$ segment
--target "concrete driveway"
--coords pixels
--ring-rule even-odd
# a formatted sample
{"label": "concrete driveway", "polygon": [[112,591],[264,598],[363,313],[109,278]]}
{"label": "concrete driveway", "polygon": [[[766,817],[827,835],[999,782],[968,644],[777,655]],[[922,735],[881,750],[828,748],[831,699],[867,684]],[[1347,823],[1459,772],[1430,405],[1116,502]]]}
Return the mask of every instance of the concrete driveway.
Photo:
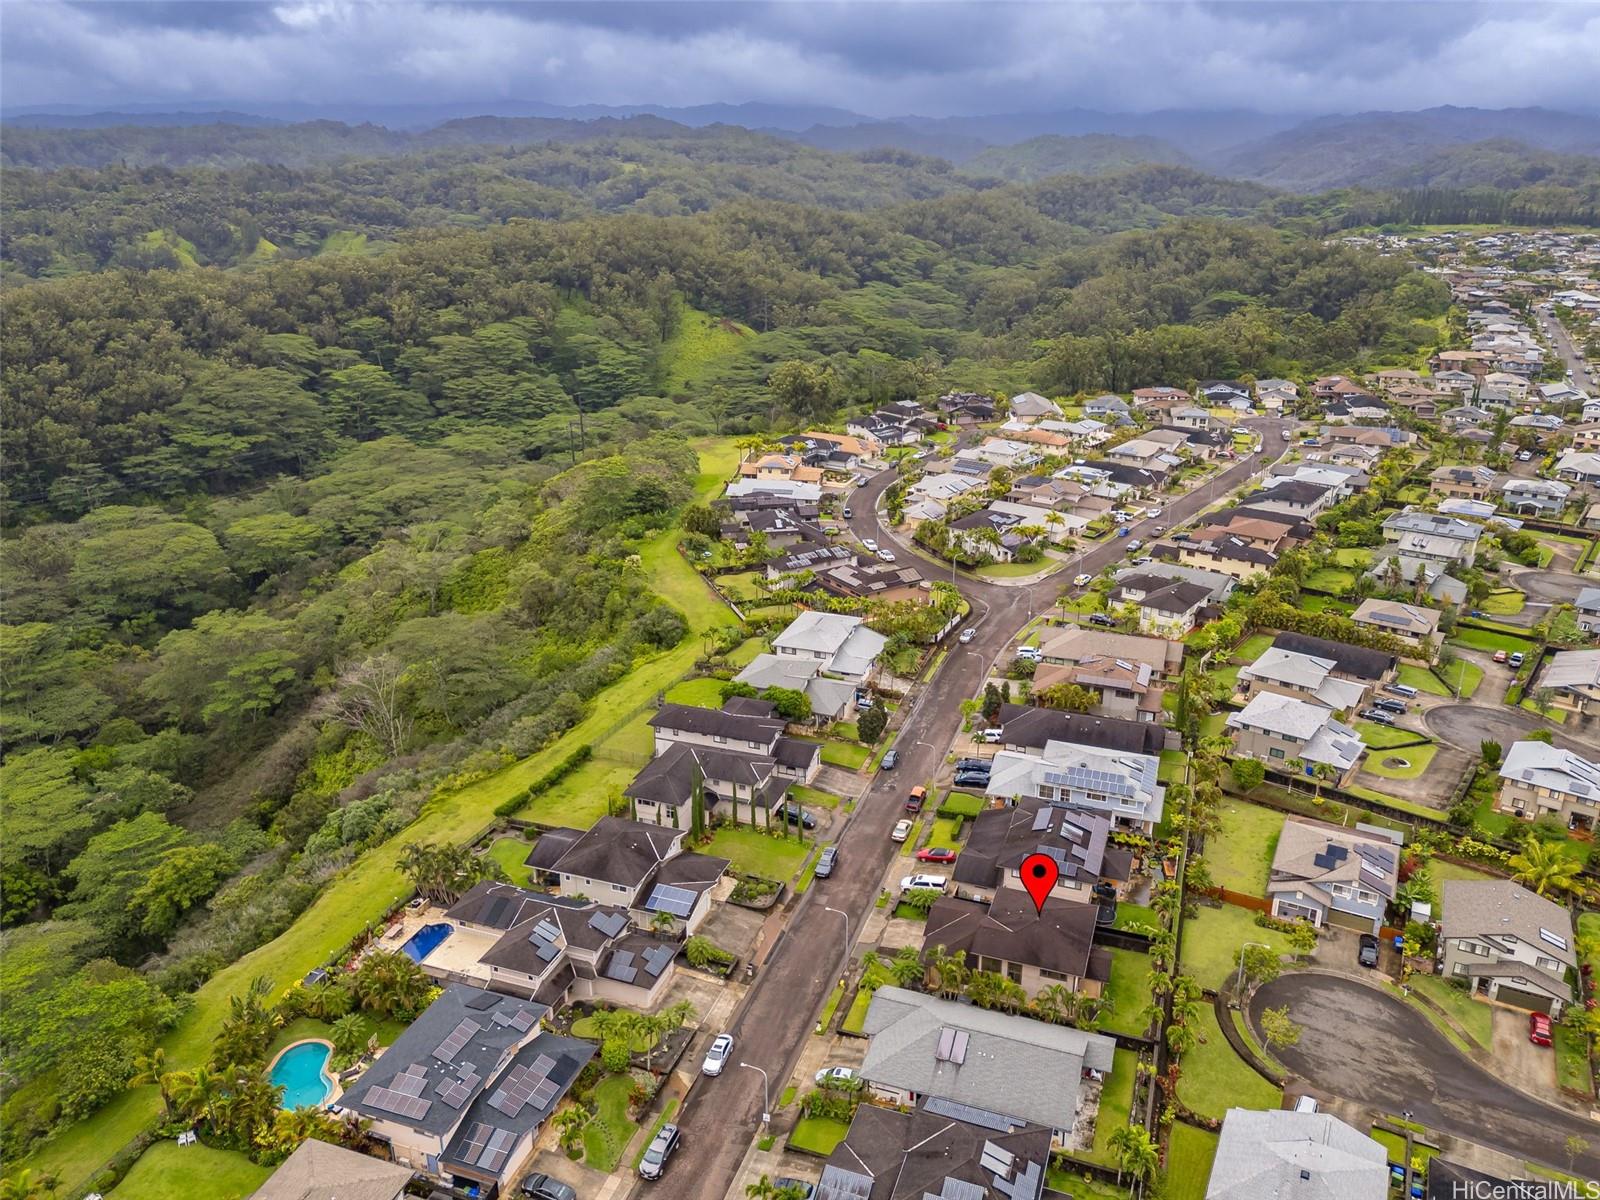
{"label": "concrete driveway", "polygon": [[1283,1064],[1320,1089],[1392,1115],[1409,1109],[1416,1120],[1442,1133],[1567,1170],[1566,1138],[1582,1136],[1591,1147],[1575,1163],[1580,1174],[1600,1179],[1600,1123],[1542,1103],[1506,1084],[1462,1055],[1420,1014],[1378,988],[1350,979],[1318,974],[1287,974],[1258,989],[1250,1004],[1255,1018],[1266,1008],[1287,1005],[1290,1017],[1304,1029],[1298,1044],[1274,1051]]}
{"label": "concrete driveway", "polygon": [[1497,1074],[1509,1084],[1524,1091],[1547,1097],[1558,1103],[1554,1049],[1540,1046],[1530,1042],[1527,1013],[1498,1007],[1493,1011],[1492,1044]]}

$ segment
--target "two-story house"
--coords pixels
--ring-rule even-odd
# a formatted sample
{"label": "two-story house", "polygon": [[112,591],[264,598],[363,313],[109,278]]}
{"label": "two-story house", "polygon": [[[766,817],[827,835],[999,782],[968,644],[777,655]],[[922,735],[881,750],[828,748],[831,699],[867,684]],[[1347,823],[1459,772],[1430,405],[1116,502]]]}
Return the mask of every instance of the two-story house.
{"label": "two-story house", "polygon": [[1337,663],[1329,658],[1269,647],[1251,664],[1241,668],[1238,673],[1238,687],[1248,700],[1263,692],[1270,692],[1314,702],[1340,714],[1359,708],[1368,695],[1368,683],[1336,675]]}
{"label": "two-story house", "polygon": [[1064,682],[1088,689],[1096,698],[1092,713],[1125,720],[1152,722],[1160,719],[1163,712],[1164,690],[1156,679],[1151,664],[1099,655],[1094,655],[1066,666],[1064,673],[1049,672],[1052,683]]}
{"label": "two-story house", "polygon": [[1116,828],[1149,834],[1162,816],[1166,788],[1158,782],[1159,760],[1155,755],[1113,752],[1104,747],[1051,741],[1036,753],[1001,751],[993,757],[987,794],[996,799],[1019,802],[1027,797],[1056,802],[1109,816]]}
{"label": "two-story house", "polygon": [[1374,826],[1359,825],[1353,830],[1293,818],[1285,819],[1272,859],[1267,890],[1272,916],[1306,920],[1316,927],[1331,925],[1376,935],[1382,926],[1388,903],[1395,898],[1400,862],[1400,835]]}
{"label": "two-story house", "polygon": [[1439,937],[1441,975],[1467,981],[1475,998],[1549,1014],[1556,1020],[1576,997],[1573,981],[1578,969],[1572,920],[1569,910],[1509,880],[1445,880],[1442,889],[1442,907]]}
{"label": "two-story house", "polygon": [[1569,484],[1554,480],[1512,478],[1506,480],[1501,490],[1503,507],[1517,514],[1559,520],[1567,505],[1572,488]]}
{"label": "two-story house", "polygon": [[1600,765],[1565,749],[1539,741],[1522,740],[1514,743],[1507,752],[1499,771],[1501,786],[1496,803],[1496,810],[1530,821],[1548,814],[1556,817],[1569,829],[1592,831],[1596,825],[1596,808],[1600,803]]}
{"label": "two-story house", "polygon": [[1026,895],[1020,876],[1021,862],[1034,853],[1045,853],[1057,862],[1060,872],[1050,896],[1080,904],[1111,904],[1126,892],[1131,873],[1132,853],[1110,841],[1111,821],[1105,816],[1037,799],[1025,799],[1016,804],[982,810],[973,821],[971,833],[953,870],[952,894],[961,899],[990,902],[1000,890],[1011,889]]}
{"label": "two-story house", "polygon": [[1581,589],[1574,601],[1575,614],[1577,623],[1584,632],[1593,635],[1600,632],[1600,587],[1586,587]]}
{"label": "two-story house", "polygon": [[1331,674],[1339,678],[1354,680],[1374,689],[1394,680],[1400,664],[1397,656],[1387,652],[1294,632],[1283,632],[1274,637],[1271,648],[1327,659],[1335,663]]}
{"label": "two-story house", "polygon": [[1350,618],[1355,624],[1394,636],[1414,649],[1419,657],[1431,660],[1442,638],[1439,627],[1441,613],[1437,610],[1411,604],[1368,597],[1359,605]]}
{"label": "two-story house", "polygon": [[686,831],[606,815],[587,830],[556,828],[543,833],[525,860],[534,879],[565,897],[579,897],[630,910],[642,925],[649,925],[658,913],[669,913],[692,932],[710,911],[711,893],[727,868],[727,860],[684,850]]}
{"label": "two-story house", "polygon": [[773,653],[780,657],[815,662],[823,673],[861,685],[869,682],[876,676],[878,659],[887,644],[886,638],[867,627],[863,617],[807,610],[798,615],[772,642]]}
{"label": "two-story house", "polygon": [[1422,561],[1443,564],[1457,563],[1470,566],[1474,560],[1482,533],[1482,526],[1456,518],[1408,507],[1384,520],[1382,527],[1384,539],[1395,545],[1397,554]]}
{"label": "two-story house", "polygon": [[1467,465],[1443,465],[1430,472],[1430,493],[1441,498],[1456,498],[1474,500],[1486,500],[1492,492],[1497,478],[1496,472],[1487,467]]}
{"label": "two-story house", "polygon": [[1133,605],[1137,610],[1140,632],[1172,640],[1180,640],[1195,628],[1200,613],[1210,600],[1210,590],[1198,584],[1151,575],[1134,575],[1120,580],[1110,596],[1113,603]]}
{"label": "two-story house", "polygon": [[1245,495],[1240,502],[1242,506],[1279,513],[1300,521],[1311,521],[1335,502],[1337,494],[1330,488],[1310,483],[1288,480],[1277,480],[1267,487]]}
{"label": "two-story house", "polygon": [[1241,711],[1228,714],[1225,725],[1231,731],[1235,754],[1263,761],[1279,770],[1290,770],[1289,764],[1299,759],[1306,770],[1324,766],[1332,772],[1332,782],[1343,784],[1352,777],[1366,748],[1357,733],[1336,719],[1333,711],[1319,704],[1265,690],[1255,695]]}
{"label": "two-story house", "polygon": [[1201,541],[1186,538],[1176,540],[1172,543],[1178,563],[1228,575],[1242,582],[1270,573],[1278,558],[1277,554],[1259,547],[1244,538],[1230,534]]}

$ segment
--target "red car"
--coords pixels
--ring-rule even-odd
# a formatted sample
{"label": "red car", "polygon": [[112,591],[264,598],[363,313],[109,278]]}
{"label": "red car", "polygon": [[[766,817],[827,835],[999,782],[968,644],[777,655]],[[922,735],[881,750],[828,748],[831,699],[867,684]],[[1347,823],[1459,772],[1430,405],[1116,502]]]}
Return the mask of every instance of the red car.
{"label": "red car", "polygon": [[1544,1013],[1532,1012],[1529,1016],[1529,1038],[1532,1043],[1539,1046],[1548,1047],[1552,1045],[1552,1030],[1550,1018]]}
{"label": "red car", "polygon": [[936,848],[930,847],[918,851],[915,856],[917,861],[931,863],[949,863],[955,861],[957,854],[953,849],[945,848]]}
{"label": "red car", "polygon": [[1493,662],[1498,663],[1505,663],[1508,659],[1508,653],[1503,650],[1498,650],[1493,656]]}

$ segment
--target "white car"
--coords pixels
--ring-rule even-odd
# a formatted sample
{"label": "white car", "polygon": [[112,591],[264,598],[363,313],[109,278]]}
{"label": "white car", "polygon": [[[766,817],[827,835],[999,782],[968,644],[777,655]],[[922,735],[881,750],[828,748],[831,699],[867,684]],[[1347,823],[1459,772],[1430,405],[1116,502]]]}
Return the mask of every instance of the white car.
{"label": "white car", "polygon": [[856,1078],[856,1072],[853,1068],[838,1066],[824,1068],[816,1073],[815,1082],[820,1085],[847,1083],[853,1082]]}
{"label": "white car", "polygon": [[1076,587],[1087,587],[1092,581],[1092,576],[1086,573],[1081,573],[1074,577],[1073,584]]}
{"label": "white car", "polygon": [[1155,507],[1148,510],[1146,514],[1147,518],[1156,518],[1160,516],[1162,512],[1161,507]]}
{"label": "white car", "polygon": [[720,1075],[731,1057],[734,1047],[734,1039],[730,1034],[722,1033],[713,1039],[704,1059],[701,1070],[703,1075],[710,1076]]}
{"label": "white car", "polygon": [[958,641],[962,644],[968,644],[974,640],[976,633],[975,628],[968,627],[959,634]]}
{"label": "white car", "polygon": [[948,884],[948,877],[925,873],[918,873],[904,877],[900,882],[901,891],[920,890],[937,890],[942,892]]}
{"label": "white car", "polygon": [[879,560],[888,563],[892,563],[896,561],[894,553],[887,549],[881,549],[876,552]]}
{"label": "white car", "polygon": [[902,819],[895,824],[890,836],[892,841],[902,843],[908,839],[913,823],[910,819]]}
{"label": "white car", "polygon": [[872,553],[877,553],[879,549],[878,544],[873,539],[863,539],[862,544],[863,548]]}

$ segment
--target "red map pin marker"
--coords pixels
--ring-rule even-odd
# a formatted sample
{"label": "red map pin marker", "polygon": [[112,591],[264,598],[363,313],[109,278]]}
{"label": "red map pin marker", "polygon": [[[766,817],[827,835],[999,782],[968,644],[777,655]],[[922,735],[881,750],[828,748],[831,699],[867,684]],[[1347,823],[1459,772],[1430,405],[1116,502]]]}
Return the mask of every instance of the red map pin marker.
{"label": "red map pin marker", "polygon": [[1059,878],[1059,865],[1050,855],[1037,852],[1026,857],[1021,864],[1020,871],[1022,884],[1034,902],[1037,911],[1042,912],[1042,907]]}

